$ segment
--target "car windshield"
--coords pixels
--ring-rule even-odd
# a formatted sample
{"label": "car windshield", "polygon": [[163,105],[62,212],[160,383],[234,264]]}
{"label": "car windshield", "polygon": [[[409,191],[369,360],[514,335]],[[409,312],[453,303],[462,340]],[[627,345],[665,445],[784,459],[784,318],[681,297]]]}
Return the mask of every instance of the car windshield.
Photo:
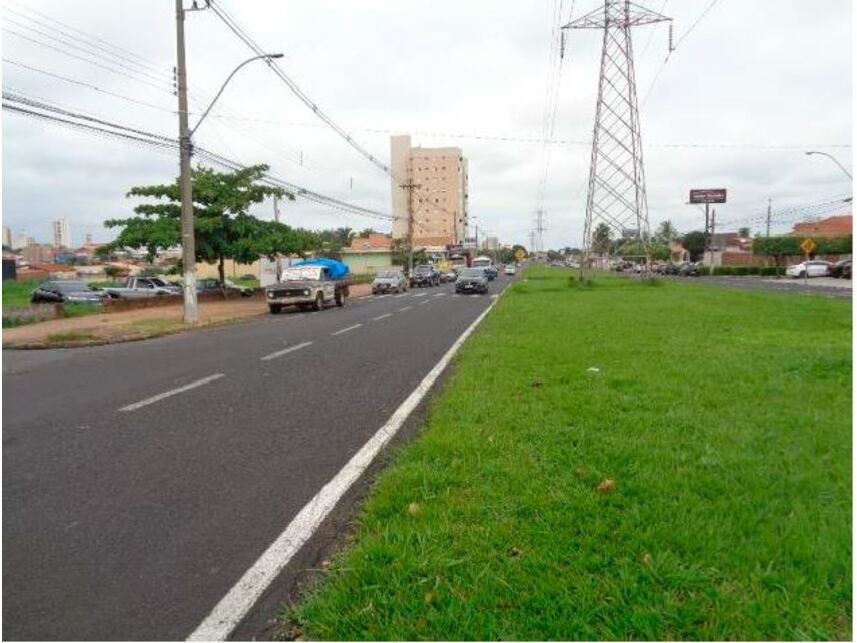
{"label": "car windshield", "polygon": [[433,269],[429,266],[419,266],[415,269],[415,273],[419,273],[421,274],[426,273],[430,273]]}
{"label": "car windshield", "polygon": [[398,273],[394,272],[383,272],[379,274],[378,273],[377,278],[386,279],[394,279],[398,277]]}
{"label": "car windshield", "polygon": [[461,276],[466,277],[484,277],[484,268],[468,268],[461,271]]}
{"label": "car windshield", "polygon": [[76,281],[70,281],[66,282],[49,282],[45,287],[54,289],[60,292],[75,292],[88,291],[89,287],[84,282]]}

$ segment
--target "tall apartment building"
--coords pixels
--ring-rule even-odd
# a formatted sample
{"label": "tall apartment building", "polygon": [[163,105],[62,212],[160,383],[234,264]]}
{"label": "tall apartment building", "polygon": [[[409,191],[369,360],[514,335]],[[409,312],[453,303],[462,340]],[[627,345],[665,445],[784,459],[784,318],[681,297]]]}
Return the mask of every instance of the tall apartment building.
{"label": "tall apartment building", "polygon": [[12,245],[12,233],[10,228],[6,226],[3,226],[3,236],[2,243],[4,246],[11,247]]}
{"label": "tall apartment building", "polygon": [[67,218],[62,218],[52,222],[54,246],[56,248],[71,247],[71,242],[69,224]]}
{"label": "tall apartment building", "polygon": [[[461,149],[453,147],[437,148],[411,147],[411,139],[409,135],[391,136],[392,206],[394,240],[407,239],[409,230],[408,203],[409,193],[413,201],[413,247],[441,251],[448,245],[459,245],[465,240],[468,222],[468,167]],[[401,188],[401,182],[413,183],[421,186],[411,191]]]}

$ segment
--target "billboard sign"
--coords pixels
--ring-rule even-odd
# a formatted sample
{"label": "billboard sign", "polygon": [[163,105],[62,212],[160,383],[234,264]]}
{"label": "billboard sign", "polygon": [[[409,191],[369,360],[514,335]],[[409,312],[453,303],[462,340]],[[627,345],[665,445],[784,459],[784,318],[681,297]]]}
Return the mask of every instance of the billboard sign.
{"label": "billboard sign", "polygon": [[726,195],[727,191],[724,187],[723,189],[691,189],[689,202],[692,204],[721,203],[726,203]]}

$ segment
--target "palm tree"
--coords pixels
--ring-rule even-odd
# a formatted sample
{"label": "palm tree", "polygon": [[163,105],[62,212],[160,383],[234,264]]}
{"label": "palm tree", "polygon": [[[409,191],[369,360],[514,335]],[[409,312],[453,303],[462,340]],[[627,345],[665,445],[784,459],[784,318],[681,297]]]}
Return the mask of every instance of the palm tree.
{"label": "palm tree", "polygon": [[678,232],[677,230],[670,220],[665,220],[660,223],[656,232],[656,239],[665,244],[670,244],[678,238]]}

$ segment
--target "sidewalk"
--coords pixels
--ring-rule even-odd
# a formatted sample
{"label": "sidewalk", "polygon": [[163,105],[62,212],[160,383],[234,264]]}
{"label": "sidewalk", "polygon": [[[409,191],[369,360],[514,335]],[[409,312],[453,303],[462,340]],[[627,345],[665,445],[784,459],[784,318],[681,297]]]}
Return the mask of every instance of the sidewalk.
{"label": "sidewalk", "polygon": [[[238,322],[268,314],[267,304],[263,298],[254,298],[199,303],[199,324],[191,329],[186,328],[182,322],[183,308],[180,301],[174,306],[168,306],[53,320],[2,330],[3,348],[33,348],[66,347],[137,340],[204,327]],[[359,284],[350,287],[350,299],[371,295],[371,284]]]}

